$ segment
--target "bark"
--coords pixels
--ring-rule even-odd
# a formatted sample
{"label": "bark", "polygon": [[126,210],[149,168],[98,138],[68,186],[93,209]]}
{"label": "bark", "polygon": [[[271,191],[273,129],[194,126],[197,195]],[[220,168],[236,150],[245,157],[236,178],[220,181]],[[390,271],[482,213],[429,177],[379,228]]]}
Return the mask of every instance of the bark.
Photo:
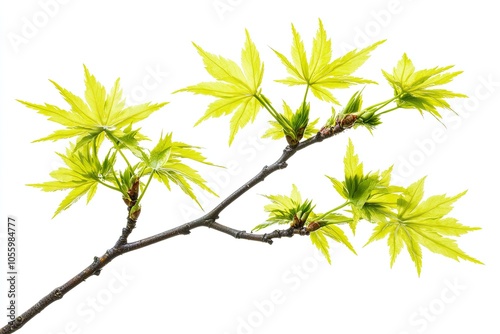
{"label": "bark", "polygon": [[[92,276],[98,276],[103,268],[114,259],[119,256],[180,235],[188,235],[194,229],[203,226],[229,235],[235,238],[263,242],[272,244],[274,238],[291,237],[298,235],[306,235],[310,233],[304,228],[289,228],[262,234],[250,233],[229,227],[216,222],[220,213],[250,189],[259,183],[264,181],[266,177],[275,172],[287,167],[287,161],[299,151],[344,131],[348,127],[343,127],[338,123],[334,126],[325,127],[313,137],[300,143],[294,147],[287,146],[280,157],[272,164],[268,166],[264,166],[262,170],[238,189],[219,203],[216,207],[206,214],[199,218],[147,238],[132,242],[128,242],[128,238],[136,224],[137,220],[127,216],[127,223],[114,246],[106,251],[103,255],[94,257],[92,263],[75,276],[62,285],[57,287],[13,321],[0,329],[0,334],[7,334],[17,331],[48,306],[62,298],[70,291]],[[137,198],[136,194],[130,194],[133,202],[127,203],[129,213]]]}

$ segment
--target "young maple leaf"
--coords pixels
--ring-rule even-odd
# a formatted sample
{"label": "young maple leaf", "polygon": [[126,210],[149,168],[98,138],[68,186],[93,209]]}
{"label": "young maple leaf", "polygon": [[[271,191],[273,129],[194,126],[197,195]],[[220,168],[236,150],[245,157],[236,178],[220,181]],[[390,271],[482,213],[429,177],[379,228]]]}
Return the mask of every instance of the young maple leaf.
{"label": "young maple leaf", "polygon": [[400,108],[417,109],[422,115],[425,110],[436,118],[442,118],[436,108],[443,108],[451,110],[449,103],[445,100],[448,98],[464,98],[468,96],[443,89],[437,89],[436,87],[450,82],[463,71],[450,72],[444,73],[454,66],[437,67],[416,71],[412,62],[405,53],[402,58],[394,69],[392,75],[383,70],[383,74],[393,88],[397,104]]}
{"label": "young maple leaf", "polygon": [[296,214],[300,211],[300,215],[311,213],[313,206],[310,200],[303,201],[299,191],[295,184],[293,184],[290,196],[280,195],[263,195],[271,201],[272,203],[265,205],[264,210],[269,213],[269,216],[266,223],[260,224],[253,228],[252,231],[257,231],[269,226],[276,224],[288,224],[292,223]]}
{"label": "young maple leaf", "polygon": [[[51,81],[71,108],[66,110],[50,104],[37,104],[19,100],[18,101],[46,116],[49,120],[64,125],[65,129],[57,130],[53,133],[36,141],[56,140],[76,137],[78,138],[74,147],[75,150],[94,140],[99,141],[105,133],[109,136],[118,137],[124,135],[123,129],[144,119],[168,103],[161,103],[157,104],[147,103],[134,106],[125,107],[125,101],[122,97],[122,92],[118,78],[108,94],[101,83],[99,83],[84,64],[85,88],[85,101],[53,81]],[[144,136],[139,135],[143,140]]]}
{"label": "young maple leaf", "polygon": [[297,187],[293,184],[290,196],[278,195],[270,195],[264,196],[272,202],[263,208],[269,215],[267,222],[256,226],[252,231],[257,231],[275,224],[290,224],[291,227],[296,228],[301,225],[309,232],[310,240],[323,254],[329,263],[331,263],[331,259],[329,251],[329,245],[327,237],[343,244],[356,254],[356,253],[345,234],[336,224],[350,223],[351,219],[343,215],[334,213],[322,214],[317,214],[313,212],[314,206],[311,200],[307,200],[303,201]]}
{"label": "young maple leaf", "polygon": [[162,135],[156,146],[147,155],[143,150],[141,153],[141,162],[138,167],[144,171],[142,175],[149,175],[162,183],[170,190],[170,183],[172,182],[181,188],[181,190],[194,200],[202,208],[193,190],[191,184],[193,184],[206,191],[216,196],[218,195],[208,187],[205,179],[203,179],[197,171],[183,162],[183,159],[189,159],[197,162],[215,166],[215,165],[207,161],[201,153],[197,151],[198,147],[193,146],[180,142],[172,142],[172,134],[170,133],[164,136]]}
{"label": "young maple leaf", "polygon": [[393,186],[389,185],[392,167],[381,173],[379,172],[364,174],[363,168],[363,164],[359,162],[359,158],[354,152],[354,146],[350,138],[344,160],[344,181],[340,181],[332,177],[328,176],[334,187],[341,196],[345,199],[350,206],[353,213],[353,218],[349,225],[355,234],[356,226],[360,219],[365,219],[371,222],[383,221],[387,215],[392,215],[392,211],[396,206],[396,201],[400,192],[402,191],[402,187]]}
{"label": "young maple leaf", "polygon": [[272,117],[275,117],[275,121],[268,121],[272,127],[266,131],[262,137],[265,138],[269,137],[276,140],[285,137],[290,145],[293,146],[297,145],[302,138],[306,139],[312,136],[319,131],[314,127],[318,123],[319,118],[309,123],[309,104],[303,105],[294,113],[285,101],[283,101],[283,107],[284,113],[282,114],[275,113]]}
{"label": "young maple leaf", "polygon": [[387,237],[392,267],[397,257],[404,245],[416,267],[419,276],[421,272],[422,262],[422,245],[431,251],[456,260],[465,260],[475,263],[482,264],[482,262],[468,255],[458,247],[455,240],[445,236],[460,236],[471,231],[481,229],[477,227],[470,227],[462,225],[455,218],[445,217],[453,208],[452,204],[466,193],[464,192],[451,197],[444,195],[432,196],[422,202],[424,187],[424,177],[408,187],[397,199],[396,215],[388,216],[386,221],[378,223],[367,244]]}
{"label": "young maple leaf", "polygon": [[213,96],[218,99],[210,104],[204,116],[197,121],[196,125],[210,118],[216,118],[225,115],[233,114],[230,123],[229,146],[233,141],[238,131],[249,123],[254,121],[258,112],[262,107],[256,97],[259,93],[259,89],[262,82],[264,70],[264,66],[260,59],[260,56],[247,30],[246,33],[246,41],[241,54],[241,68],[233,61],[220,56],[215,55],[205,51],[199,46],[193,43],[196,48],[203,59],[207,72],[218,81],[214,82],[204,82],[178,90],[183,91]]}
{"label": "young maple leaf", "polygon": [[67,167],[62,167],[49,174],[56,180],[38,184],[29,184],[27,185],[39,188],[47,192],[72,189],[63,200],[55,212],[53,218],[62,211],[67,209],[73,204],[77,202],[83,195],[87,194],[87,204],[92,199],[97,189],[98,184],[102,184],[106,186],[105,181],[113,181],[112,174],[112,170],[115,160],[115,155],[108,154],[101,163],[94,145],[88,145],[76,151],[73,145],[66,150],[66,155],[57,153],[63,160]]}
{"label": "young maple leaf", "polygon": [[331,258],[329,250],[330,246],[328,242],[327,237],[345,245],[350,250],[355,254],[357,254],[354,248],[343,231],[337,226],[333,224],[329,224],[323,226],[317,230],[310,232],[310,239],[313,244],[323,254],[327,260],[330,265],[331,263]]}
{"label": "young maple leaf", "polygon": [[295,85],[306,85],[318,99],[334,103],[339,104],[338,100],[331,94],[330,90],[338,88],[347,88],[355,84],[359,84],[376,83],[372,81],[350,75],[359,68],[369,58],[370,52],[385,41],[377,42],[361,50],[354,50],[347,53],[343,56],[331,61],[332,51],[331,40],[327,38],[327,35],[321,20],[319,20],[319,27],[313,42],[313,47],[310,59],[308,61],[304,45],[300,35],[292,24],[292,32],[293,38],[291,52],[291,60],[278,51],[273,50],[285,66],[287,71],[292,76],[285,79],[276,81],[292,86]]}

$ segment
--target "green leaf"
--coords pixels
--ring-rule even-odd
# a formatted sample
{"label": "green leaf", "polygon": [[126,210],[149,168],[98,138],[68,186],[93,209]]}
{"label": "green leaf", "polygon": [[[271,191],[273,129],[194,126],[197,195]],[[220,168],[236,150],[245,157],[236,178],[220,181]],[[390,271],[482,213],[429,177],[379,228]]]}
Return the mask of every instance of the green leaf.
{"label": "green leaf", "polygon": [[468,255],[459,248],[455,240],[445,236],[459,236],[479,228],[465,226],[459,223],[453,218],[445,217],[452,209],[454,203],[466,192],[450,197],[443,195],[432,196],[422,201],[424,193],[424,177],[408,187],[397,199],[396,213],[387,217],[387,221],[380,221],[374,230],[367,244],[387,237],[392,267],[404,244],[420,276],[422,265],[422,256],[421,245],[431,251],[459,261],[461,259],[480,264],[480,261]]}
{"label": "green leaf", "polygon": [[331,259],[329,251],[329,245],[325,235],[322,231],[321,229],[310,233],[310,240],[325,257],[327,260],[330,265],[331,263]]}
{"label": "green leaf", "polygon": [[261,107],[256,97],[259,93],[264,71],[264,66],[260,59],[260,56],[247,30],[246,33],[246,41],[241,54],[241,69],[234,61],[207,52],[198,45],[194,44],[203,60],[206,70],[217,82],[204,82],[178,90],[193,93],[213,96],[218,99],[210,104],[204,116],[197,121],[196,125],[210,118],[215,118],[227,115],[232,114],[230,125],[229,145],[231,145],[238,131],[249,123],[254,121]]}
{"label": "green leaf", "polygon": [[104,87],[90,72],[84,65],[85,87],[84,100],[51,80],[70,108],[66,110],[50,104],[37,104],[19,100],[18,101],[41,114],[47,116],[49,120],[64,126],[66,129],[58,130],[51,134],[36,141],[68,139],[76,137],[75,150],[96,140],[104,133],[116,135],[123,133],[123,128],[143,120],[168,103],[153,104],[149,103],[126,107],[122,94],[118,78],[108,94]]}
{"label": "green leaf", "polygon": [[101,162],[95,150],[90,145],[76,151],[72,146],[66,150],[66,155],[57,153],[63,160],[67,167],[60,168],[50,173],[51,177],[56,180],[38,184],[27,184],[30,186],[36,187],[48,192],[55,191],[72,189],[62,201],[54,214],[53,218],[62,211],[65,210],[78,201],[83,195],[87,194],[87,203],[92,199],[97,189],[99,183],[119,191],[121,189],[115,189],[109,184],[115,182],[112,175],[115,156],[108,156]]}
{"label": "green leaf", "polygon": [[142,162],[137,166],[144,171],[143,175],[153,174],[154,178],[166,186],[170,191],[170,183],[172,182],[177,185],[180,189],[197,203],[201,209],[201,205],[197,198],[192,186],[194,185],[205,191],[217,196],[215,192],[209,188],[205,179],[196,170],[184,163],[186,159],[210,165],[217,166],[207,161],[207,160],[197,149],[197,147],[180,142],[173,142],[171,133],[164,136],[162,135],[154,148],[148,152],[143,151],[141,158]]}
{"label": "green leaf", "polygon": [[312,242],[321,252],[327,260],[330,265],[331,263],[331,258],[329,252],[329,246],[326,236],[344,245],[356,255],[356,252],[345,234],[342,229],[337,226],[333,225],[325,225],[319,229],[310,233],[310,238]]}
{"label": "green leaf", "polygon": [[438,119],[442,117],[437,108],[443,108],[452,110],[446,99],[453,98],[463,98],[467,97],[466,95],[435,87],[449,83],[463,71],[446,72],[454,66],[437,67],[416,71],[415,66],[405,53],[402,58],[393,70],[392,74],[382,70],[385,77],[394,90],[394,93],[398,107],[410,109],[417,109],[420,113],[427,112]]}
{"label": "green leaf", "polygon": [[315,127],[319,119],[309,123],[309,118],[310,104],[302,104],[300,108],[294,113],[285,101],[283,101],[284,114],[272,113],[272,115],[276,121],[270,121],[272,128],[268,129],[262,138],[270,137],[273,139],[278,139],[286,137],[287,141],[290,146],[296,146],[302,138],[308,138],[319,131]]}
{"label": "green leaf", "polygon": [[266,223],[257,225],[252,231],[256,231],[275,224],[290,224],[290,227],[299,228],[307,224],[311,215],[314,215],[313,210],[314,206],[310,200],[303,201],[297,187],[293,184],[290,196],[280,195],[264,195],[272,202],[264,206],[264,210],[269,213],[269,215]]}
{"label": "green leaf", "polygon": [[319,27],[313,42],[313,46],[310,59],[307,62],[307,56],[301,36],[292,24],[292,35],[291,60],[281,53],[275,50],[273,50],[285,67],[287,71],[291,76],[285,79],[276,81],[292,86],[295,85],[308,85],[311,91],[318,99],[338,104],[338,102],[330,91],[337,88],[347,88],[355,84],[375,83],[373,81],[351,76],[369,57],[370,53],[384,41],[378,42],[364,49],[352,51],[337,59],[331,61],[332,53],[332,48],[331,41],[327,36],[325,29],[321,20],[319,20]]}
{"label": "green leaf", "polygon": [[327,175],[335,190],[350,204],[353,215],[353,219],[350,223],[351,230],[355,233],[358,221],[364,219],[373,222],[385,221],[386,217],[393,215],[393,210],[396,206],[399,195],[403,189],[400,187],[390,186],[389,184],[392,167],[382,173],[375,172],[364,174],[363,165],[354,151],[354,145],[350,139],[344,160],[344,181],[340,181]]}

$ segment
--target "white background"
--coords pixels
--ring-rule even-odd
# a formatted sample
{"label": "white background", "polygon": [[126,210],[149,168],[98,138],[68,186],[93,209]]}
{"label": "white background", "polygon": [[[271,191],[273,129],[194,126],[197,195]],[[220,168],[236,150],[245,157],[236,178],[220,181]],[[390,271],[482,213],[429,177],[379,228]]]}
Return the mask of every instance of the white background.
{"label": "white background", "polygon": [[[210,99],[185,93],[170,95],[174,90],[209,79],[191,42],[195,41],[209,51],[238,60],[247,27],[265,63],[264,91],[278,106],[283,98],[296,106],[303,92],[272,82],[287,75],[269,46],[288,54],[292,21],[309,47],[320,17],[335,45],[335,56],[381,39],[388,39],[357,74],[381,82],[365,88],[365,103],[376,103],[392,94],[379,69],[390,70],[405,51],[418,68],[452,64],[465,72],[449,87],[472,97],[451,103],[460,116],[444,113],[446,128],[430,117],[422,117],[414,110],[390,114],[372,136],[363,130],[352,131],[295,155],[286,170],[275,173],[221,214],[220,223],[248,230],[265,219],[262,194],[289,193],[292,182],[298,185],[305,197],[314,198],[323,211],[340,202],[323,174],[341,177],[346,141],[350,136],[367,169],[384,169],[393,163],[397,181],[405,186],[428,174],[426,194],[468,192],[452,213],[465,224],[484,228],[459,239],[459,245],[469,254],[485,262],[486,266],[458,262],[425,251],[421,278],[404,250],[391,270],[385,241],[363,248],[372,227],[362,223],[355,238],[347,231],[359,255],[332,243],[332,266],[319,256],[307,238],[276,240],[273,246],[235,239],[208,229],[195,229],[190,236],[178,237],[118,258],[105,268],[100,276],[89,279],[27,324],[20,333],[228,333],[382,333],[386,334],[499,332],[499,225],[496,209],[498,205],[498,136],[500,78],[498,40],[500,25],[494,0],[473,2],[416,0],[298,1],[225,0],[185,1],[27,1],[1,1],[1,103],[1,229],[2,235],[1,268],[5,268],[5,227],[8,214],[17,217],[19,228],[19,304],[22,312],[89,264],[95,255],[100,255],[115,242],[125,221],[125,208],[118,195],[102,189],[87,207],[83,202],[50,219],[64,193],[45,193],[24,185],[49,180],[48,173],[61,164],[54,152],[63,150],[67,142],[30,143],[58,128],[14,99],[65,105],[48,79],[52,79],[80,96],[83,92],[83,63],[108,88],[118,76],[130,103],[170,101],[169,105],[139,125],[156,141],[161,132],[173,132],[176,139],[205,147],[204,153],[212,162],[233,166],[229,171],[202,169],[222,198],[278,157],[284,144],[259,139],[270,117],[263,111],[254,125],[240,132],[231,148],[227,146],[228,118],[212,120],[192,129],[192,125],[203,113]],[[201,214],[179,190],[169,193],[156,184],[145,198],[142,215],[131,241],[157,233]],[[313,116],[327,119],[329,105],[313,102]],[[344,103],[353,90],[337,92],[336,96]],[[210,197],[202,201],[207,210],[219,200]],[[5,310],[6,286],[3,278],[0,293]]]}

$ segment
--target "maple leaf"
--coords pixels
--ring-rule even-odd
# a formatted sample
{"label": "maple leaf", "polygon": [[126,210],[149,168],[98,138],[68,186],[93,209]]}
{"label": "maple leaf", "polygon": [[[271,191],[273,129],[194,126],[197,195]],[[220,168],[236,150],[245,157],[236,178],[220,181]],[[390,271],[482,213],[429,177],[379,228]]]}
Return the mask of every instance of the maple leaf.
{"label": "maple leaf", "polygon": [[276,121],[268,121],[272,127],[266,131],[262,137],[264,138],[269,137],[273,139],[279,139],[286,137],[288,143],[292,146],[296,146],[302,138],[306,139],[317,133],[318,131],[315,127],[319,120],[319,118],[309,123],[309,111],[310,109],[309,104],[304,104],[294,113],[285,101],[283,101],[283,106],[284,114],[277,114],[279,113],[272,114]]}
{"label": "maple leaf", "polygon": [[311,241],[323,254],[329,263],[331,262],[327,237],[345,245],[353,252],[356,253],[353,247],[344,233],[336,224],[343,224],[351,222],[352,219],[338,213],[317,214],[313,212],[314,206],[311,200],[303,200],[297,187],[293,184],[290,196],[278,195],[265,195],[272,203],[265,205],[264,210],[270,214],[266,223],[260,224],[255,227],[252,232],[260,230],[275,224],[289,224],[291,228],[304,228],[309,234]]}
{"label": "maple leaf", "polygon": [[292,24],[292,34],[293,38],[291,50],[291,60],[281,53],[275,50],[273,50],[284,65],[291,77],[277,81],[291,86],[296,85],[306,85],[318,99],[329,102],[340,104],[332,94],[330,90],[338,88],[347,88],[355,84],[363,84],[374,83],[373,81],[357,77],[352,76],[352,73],[358,69],[369,58],[370,52],[385,41],[377,42],[361,50],[353,50],[338,58],[332,61],[332,50],[331,41],[327,36],[325,29],[321,20],[319,20],[319,27],[313,42],[313,46],[310,58],[308,62],[304,45],[300,35]]}
{"label": "maple leaf", "polygon": [[477,227],[470,227],[462,225],[455,218],[445,217],[452,209],[454,203],[467,192],[463,192],[454,196],[438,195],[432,196],[423,201],[425,177],[407,187],[397,200],[396,214],[387,216],[386,221],[379,221],[367,244],[387,237],[389,249],[391,268],[404,245],[416,267],[418,275],[420,275],[422,266],[422,246],[435,253],[440,254],[458,261],[462,259],[475,263],[482,264],[482,262],[468,255],[458,247],[455,239],[450,238],[446,236],[460,236],[471,231],[481,229]]}
{"label": "maple leaf", "polygon": [[254,121],[259,111],[262,107],[257,99],[264,72],[264,66],[260,59],[260,56],[247,30],[246,33],[246,41],[241,54],[241,61],[242,65],[240,68],[234,61],[207,52],[197,45],[193,43],[203,60],[206,70],[217,82],[204,82],[178,90],[197,94],[201,94],[213,96],[218,99],[210,104],[204,116],[197,121],[196,125],[210,118],[215,118],[231,114],[230,126],[229,145],[233,142],[235,136],[238,131],[249,123]]}
{"label": "maple leaf", "polygon": [[51,80],[56,88],[68,104],[70,108],[66,110],[51,104],[37,104],[20,100],[18,101],[41,114],[47,116],[49,120],[64,125],[65,129],[57,130],[50,135],[35,141],[41,141],[66,139],[76,137],[78,138],[74,146],[75,150],[92,141],[101,141],[104,133],[119,136],[123,133],[122,129],[144,119],[168,103],[161,103],[157,104],[147,103],[134,106],[125,107],[125,101],[122,97],[122,92],[118,78],[108,94],[101,83],[99,83],[84,64],[85,88],[85,101],[81,98]]}
{"label": "maple leaf", "polygon": [[275,224],[293,224],[294,219],[303,219],[301,223],[303,224],[307,219],[308,215],[311,213],[313,208],[312,201],[308,200],[303,201],[297,187],[293,184],[290,196],[278,195],[263,195],[271,201],[271,203],[265,206],[264,210],[269,213],[269,216],[266,223],[261,224],[255,227],[252,231],[256,231]]}
{"label": "maple leaf", "polygon": [[354,146],[350,138],[344,160],[344,181],[340,181],[335,178],[328,176],[335,190],[345,199],[350,206],[354,217],[350,225],[351,229],[355,234],[356,226],[360,219],[365,219],[371,222],[375,222],[386,219],[385,217],[392,214],[392,209],[396,207],[396,201],[398,197],[398,193],[402,191],[402,187],[393,186],[389,185],[392,168],[385,170],[387,171],[364,174],[363,168],[363,164],[359,162],[359,157],[354,152]]}
{"label": "maple leaf", "polygon": [[112,189],[120,191],[106,183],[106,181],[114,182],[112,177],[113,167],[115,160],[115,155],[108,154],[101,162],[97,155],[95,146],[88,145],[76,151],[72,144],[66,151],[66,155],[57,153],[62,159],[67,167],[63,167],[51,172],[50,175],[56,180],[38,184],[29,184],[27,185],[39,188],[47,192],[72,189],[62,201],[55,212],[53,218],[62,211],[67,209],[79,200],[83,195],[87,194],[87,204],[92,199],[97,189],[98,184],[102,184]]}
{"label": "maple leaf", "polygon": [[446,99],[451,98],[463,98],[467,97],[466,95],[435,87],[451,82],[456,76],[462,73],[462,71],[450,72],[446,72],[454,66],[437,67],[416,71],[413,63],[405,53],[393,71],[392,75],[385,71],[381,71],[394,90],[397,104],[400,108],[417,109],[421,114],[425,111],[429,113],[436,118],[442,118],[436,108],[452,109]]}
{"label": "maple leaf", "polygon": [[142,175],[150,175],[149,183],[152,177],[164,184],[170,190],[171,182],[175,184],[201,207],[191,185],[192,184],[216,196],[218,195],[208,187],[206,181],[196,170],[184,163],[184,159],[188,159],[194,161],[214,166],[215,165],[207,161],[205,157],[198,151],[199,147],[192,146],[181,142],[173,142],[171,133],[164,136],[162,135],[154,148],[147,153],[142,151],[142,161],[137,168],[143,169]]}
{"label": "maple leaf", "polygon": [[327,237],[345,245],[350,250],[356,255],[356,252],[345,234],[341,228],[332,224],[322,226],[322,227],[317,230],[310,232],[310,240],[325,257],[330,265],[331,263],[331,258],[329,249],[330,247]]}

